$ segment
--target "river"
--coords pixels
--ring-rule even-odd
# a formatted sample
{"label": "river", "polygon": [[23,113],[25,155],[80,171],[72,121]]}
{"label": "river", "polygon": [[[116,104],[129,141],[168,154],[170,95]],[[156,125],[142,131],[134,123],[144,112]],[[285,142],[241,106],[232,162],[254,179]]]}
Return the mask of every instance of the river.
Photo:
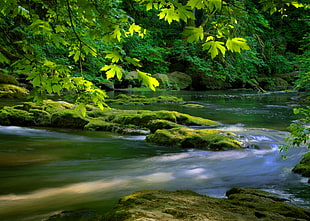
{"label": "river", "polygon": [[[181,149],[170,147],[158,146],[144,142],[144,136],[123,136],[106,132],[97,132],[51,128],[28,128],[12,126],[0,126],[0,219],[7,221],[37,221],[64,210],[84,209],[99,212],[109,211],[117,202],[120,197],[131,193],[136,190],[155,189],[180,190],[187,189],[211,196],[218,197],[225,197],[225,192],[230,188],[236,186],[240,187],[261,189],[280,194],[299,206],[310,207],[310,189],[307,179],[291,172],[292,167],[299,162],[302,156],[307,150],[303,148],[294,148],[289,151],[286,161],[282,159],[278,147],[284,144],[284,140],[288,136],[287,127],[297,117],[292,112],[292,108],[302,104],[291,98],[296,94],[290,93],[258,94],[246,92],[188,92],[169,92],[170,95],[181,97],[187,102],[201,104],[204,108],[190,108],[182,105],[178,105],[112,106],[116,108],[160,110],[159,109],[174,110],[218,121],[222,124],[219,129],[235,132],[247,142],[256,145],[260,149],[250,149],[213,152],[194,149]],[[167,95],[167,92],[134,92],[148,96]],[[109,96],[116,96],[116,91]]]}

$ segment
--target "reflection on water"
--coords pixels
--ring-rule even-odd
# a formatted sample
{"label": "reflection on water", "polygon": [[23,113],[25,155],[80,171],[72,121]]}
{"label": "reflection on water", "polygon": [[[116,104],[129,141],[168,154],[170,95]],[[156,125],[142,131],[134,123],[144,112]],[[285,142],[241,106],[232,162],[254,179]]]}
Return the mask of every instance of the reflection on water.
{"label": "reflection on water", "polygon": [[[237,119],[231,119],[237,123],[230,124],[226,122],[218,129],[234,132],[241,141],[251,147],[247,149],[215,152],[192,149],[187,150],[168,147],[155,146],[144,142],[145,136],[121,136],[110,133],[51,129],[41,129],[0,126],[0,217],[5,220],[40,220],[57,211],[77,209],[87,209],[99,211],[109,210],[117,201],[122,196],[137,190],[150,189],[163,189],[172,190],[189,189],[199,193],[217,197],[224,197],[227,189],[236,186],[248,188],[256,188],[278,193],[301,205],[310,207],[309,187],[307,180],[291,172],[292,167],[297,164],[306,150],[302,148],[292,149],[287,156],[287,160],[282,160],[277,146],[283,144],[288,132],[276,130],[272,126],[263,128],[245,118],[249,111],[256,110],[264,115],[266,111],[261,107],[270,108],[266,113],[273,111],[275,116],[284,113],[288,108],[282,103],[283,108],[275,108],[272,103],[259,103],[254,106],[250,105],[241,107]],[[220,110],[226,109],[215,100],[211,102],[202,97],[200,101],[211,109],[189,109],[179,106],[182,110],[191,111],[196,115],[211,115],[216,116],[220,111],[210,111],[214,106]],[[291,116],[282,116],[288,124]],[[229,108],[220,114],[227,115]],[[237,109],[232,109],[231,117]],[[274,123],[279,127],[283,124]],[[252,119],[257,119],[255,113]]]}

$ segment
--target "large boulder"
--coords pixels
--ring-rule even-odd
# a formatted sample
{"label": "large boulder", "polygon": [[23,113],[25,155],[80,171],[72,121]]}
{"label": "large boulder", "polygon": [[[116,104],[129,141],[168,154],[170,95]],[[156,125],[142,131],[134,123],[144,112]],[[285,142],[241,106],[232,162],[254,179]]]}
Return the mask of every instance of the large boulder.
{"label": "large boulder", "polygon": [[195,148],[209,150],[221,150],[234,149],[238,149],[242,148],[241,143],[233,138],[234,134],[226,132],[222,132],[217,130],[205,129],[193,129],[182,127],[178,128],[175,128],[167,130],[162,130],[160,129],[156,130],[154,134],[151,134],[146,137],[146,141],[149,142],[154,143],[158,145],[169,146],[174,146],[184,148]]}
{"label": "large boulder", "polygon": [[192,79],[189,75],[182,72],[176,71],[169,74],[168,75],[169,80],[169,84],[176,89],[187,89],[191,87],[192,83]]}
{"label": "large boulder", "polygon": [[167,74],[163,74],[157,73],[159,74],[154,74],[152,77],[156,78],[159,83],[159,86],[158,87],[162,89],[166,89],[170,87],[171,86],[170,83],[171,85],[169,78]]}
{"label": "large boulder", "polygon": [[300,220],[310,220],[310,211],[304,208],[298,207],[289,203],[284,199],[274,194],[263,191],[251,189],[244,189],[235,187],[226,192],[228,199],[223,199],[213,198],[190,191],[175,191],[153,190],[139,191],[127,196],[123,197],[115,208],[101,220],[114,221],[116,220],[121,221],[147,220],[158,221],[175,221],[179,220],[188,221],[206,221],[204,220],[221,221],[231,220],[238,221],[258,220],[271,221]]}

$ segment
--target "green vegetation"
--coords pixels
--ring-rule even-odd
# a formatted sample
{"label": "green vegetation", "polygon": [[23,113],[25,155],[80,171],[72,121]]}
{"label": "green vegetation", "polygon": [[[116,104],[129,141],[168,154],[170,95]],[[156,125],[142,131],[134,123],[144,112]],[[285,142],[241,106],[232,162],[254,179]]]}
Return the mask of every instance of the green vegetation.
{"label": "green vegetation", "polygon": [[[170,1],[144,0],[93,1],[85,0],[46,1],[40,0],[33,1],[5,0],[0,3],[0,40],[0,67],[5,73],[31,84],[31,97],[37,102],[42,102],[46,94],[71,94],[70,99],[79,105],[79,109],[85,114],[86,103],[92,102],[101,108],[105,106],[106,93],[99,88],[112,84],[122,87],[130,85],[132,80],[139,86],[143,85],[153,90],[160,84],[153,75],[158,74],[165,75],[179,70],[191,77],[190,85],[183,85],[179,82],[166,82],[167,88],[218,89],[237,87],[249,87],[259,90],[285,89],[294,82],[299,89],[307,86],[309,69],[307,57],[308,52],[307,43],[310,27],[307,1],[296,2],[292,0],[278,1],[253,0],[241,1],[209,1],[187,0]],[[133,71],[137,73],[136,79],[124,80],[123,76]],[[299,74],[297,78],[284,79],[283,75],[295,71]]]}
{"label": "green vegetation", "polygon": [[153,190],[138,191],[122,198],[112,212],[102,218],[105,220],[118,220],[122,221],[145,220],[212,220],[216,221],[227,220],[293,220],[306,220],[310,219],[308,210],[288,203],[283,199],[276,195],[268,192],[250,189],[237,188],[233,188],[225,192],[228,198],[219,199],[201,195],[191,191],[175,191]]}

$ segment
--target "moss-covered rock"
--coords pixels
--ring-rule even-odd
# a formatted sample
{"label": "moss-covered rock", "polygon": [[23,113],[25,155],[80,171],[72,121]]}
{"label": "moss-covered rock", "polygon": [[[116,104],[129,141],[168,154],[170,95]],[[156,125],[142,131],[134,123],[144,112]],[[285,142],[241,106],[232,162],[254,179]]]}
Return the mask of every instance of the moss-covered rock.
{"label": "moss-covered rock", "polygon": [[171,86],[171,82],[170,84],[169,78],[167,74],[158,74],[160,73],[153,75],[151,76],[155,78],[158,80],[159,84],[159,88],[164,89],[170,88]]}
{"label": "moss-covered rock", "polygon": [[107,99],[106,102],[111,104],[111,103],[115,104],[126,105],[130,104],[131,105],[148,105],[156,103],[157,104],[180,104],[184,103],[183,99],[182,98],[178,98],[174,96],[161,96],[148,98],[144,96],[140,95],[131,95],[119,94],[113,99]]}
{"label": "moss-covered rock", "polygon": [[116,220],[121,221],[147,220],[160,221],[175,221],[179,220],[198,221],[206,220],[219,221],[233,220],[237,221],[259,220],[272,221],[295,220],[310,220],[310,211],[306,209],[298,207],[287,202],[271,193],[249,189],[234,188],[227,192],[228,199],[219,199],[201,195],[191,191],[175,191],[153,190],[139,191],[122,198],[114,209],[102,219],[112,221]]}
{"label": "moss-covered rock", "polygon": [[31,102],[24,102],[24,109],[27,110],[36,109],[43,110],[51,114],[56,113],[56,112],[68,109],[73,109],[74,107],[74,105],[66,102],[60,101],[55,101],[48,99],[50,100],[44,100],[42,104],[39,104]]}
{"label": "moss-covered rock", "polygon": [[157,119],[156,120],[152,120],[148,122],[147,127],[150,131],[152,133],[154,133],[156,130],[161,129],[165,129],[180,128],[183,126],[181,125],[167,120]]}
{"label": "moss-covered rock", "polygon": [[69,109],[64,110],[60,111],[59,111],[51,115],[51,124],[53,127],[68,128],[79,128],[83,129],[88,123],[89,121],[85,118],[80,115],[77,111]]}
{"label": "moss-covered rock", "polygon": [[186,89],[191,87],[192,83],[192,79],[189,75],[182,72],[176,71],[169,74],[168,75],[169,81],[169,85],[173,86],[173,88],[178,89]]}
{"label": "moss-covered rock", "polygon": [[33,113],[23,110],[16,108],[19,106],[14,106],[16,107],[2,107],[4,108],[0,110],[0,119],[1,125],[6,125],[25,126],[30,126],[35,125]]}
{"label": "moss-covered rock", "polygon": [[285,80],[279,77],[274,77],[273,79],[267,78],[260,78],[259,80],[259,84],[263,89],[271,91],[287,90],[289,87],[290,86],[288,82]]}
{"label": "moss-covered rock", "polygon": [[183,105],[186,107],[193,108],[202,108],[205,106],[198,104],[192,103],[188,103]]}
{"label": "moss-covered rock", "polygon": [[7,74],[3,74],[5,73],[0,72],[0,84],[8,84],[17,85],[18,87],[19,83],[14,76]]}
{"label": "moss-covered rock", "polygon": [[29,95],[29,91],[27,89],[20,87],[16,85],[10,84],[0,84],[0,98],[19,98],[17,99],[25,98]]}
{"label": "moss-covered rock", "polygon": [[144,130],[134,125],[124,125],[112,123],[101,119],[92,119],[94,120],[90,120],[90,121],[84,128],[88,130],[99,131],[107,131],[125,135],[144,135],[149,133],[149,131],[148,130]]}
{"label": "moss-covered rock", "polygon": [[242,148],[241,143],[233,138],[233,134],[231,133],[222,132],[217,130],[205,129],[192,129],[181,127],[183,128],[175,128],[167,130],[156,130],[154,134],[151,134],[146,137],[146,141],[160,145],[181,147],[182,148],[196,148],[210,150],[219,150],[234,149],[238,149]]}
{"label": "moss-covered rock", "polygon": [[[298,164],[293,168],[293,172],[300,174],[303,176],[308,177],[310,177],[310,152],[307,152],[303,157],[299,164]],[[310,183],[310,178],[309,181]]]}

